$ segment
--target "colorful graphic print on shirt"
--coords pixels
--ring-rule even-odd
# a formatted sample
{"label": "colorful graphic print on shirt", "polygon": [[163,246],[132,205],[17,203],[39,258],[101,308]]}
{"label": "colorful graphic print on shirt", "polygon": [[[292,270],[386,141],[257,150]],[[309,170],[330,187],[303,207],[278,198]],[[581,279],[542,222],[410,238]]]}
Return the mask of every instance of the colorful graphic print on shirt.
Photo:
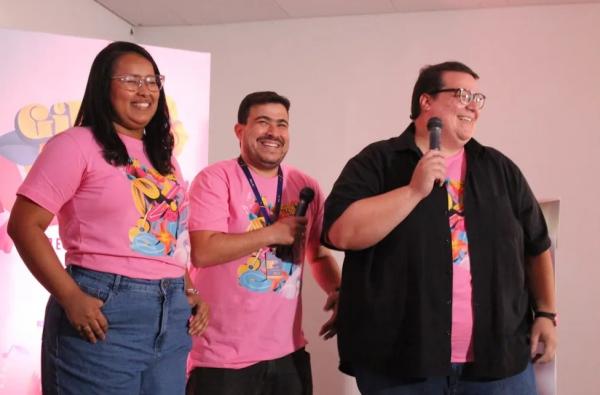
{"label": "colorful graphic print on shirt", "polygon": [[[275,253],[275,249],[268,247],[264,247],[253,253],[247,258],[246,262],[238,267],[237,274],[240,286],[252,292],[274,292],[287,299],[293,299],[299,295],[301,282],[301,265],[281,260]],[[266,226],[266,222],[260,213],[260,208],[252,194],[247,205],[244,209],[248,216],[249,224],[246,231],[256,230]],[[280,211],[280,218],[295,214],[297,204],[283,204]],[[273,206],[263,196],[263,203],[272,219],[274,217]]]}
{"label": "colorful graphic print on shirt", "polygon": [[128,165],[124,167],[125,174],[131,182],[131,189],[134,205],[140,216],[134,225],[130,228],[129,233],[130,246],[132,250],[147,256],[169,256],[180,255],[178,250],[186,248],[182,243],[188,211],[188,207],[185,203],[185,190],[178,182],[175,175],[171,174],[164,176],[153,168],[145,166],[135,159],[130,159]]}
{"label": "colorful graphic print on shirt", "polygon": [[446,185],[448,196],[448,204],[449,220],[452,243],[453,265],[463,265],[467,270],[470,264],[468,254],[468,242],[467,233],[465,227],[463,200],[463,190],[464,186],[462,181],[458,180],[447,179]]}

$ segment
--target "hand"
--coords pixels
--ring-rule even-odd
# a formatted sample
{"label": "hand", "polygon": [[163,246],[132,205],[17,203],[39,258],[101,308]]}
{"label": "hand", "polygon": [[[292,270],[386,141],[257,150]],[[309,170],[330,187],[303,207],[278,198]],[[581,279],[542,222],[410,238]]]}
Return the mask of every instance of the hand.
{"label": "hand", "polygon": [[336,324],[338,309],[339,292],[340,291],[336,290],[329,293],[327,300],[324,306],[324,311],[332,311],[332,314],[328,321],[324,323],[319,332],[319,335],[324,337],[324,340],[327,340],[335,336],[337,332]]}
{"label": "hand", "polygon": [[[541,317],[534,320],[531,332],[531,357],[534,363],[544,363],[552,361],[554,359],[557,346],[557,337],[556,328],[551,320]],[[537,351],[539,341],[544,344],[543,354],[538,354]]]}
{"label": "hand", "polygon": [[437,150],[429,150],[419,161],[414,171],[409,185],[421,198],[425,198],[431,191],[435,182],[438,181],[441,186],[446,178],[446,169],[444,156]]}
{"label": "hand", "polygon": [[278,219],[272,226],[267,227],[272,233],[272,245],[289,245],[293,244],[296,238],[302,237],[305,231],[308,219],[304,217],[289,216]]}
{"label": "hand", "polygon": [[62,306],[70,323],[79,333],[83,338],[92,343],[96,343],[99,340],[105,340],[107,329],[108,331],[108,322],[101,309],[104,303],[102,300],[91,296],[79,289],[78,294],[68,298],[68,302],[62,304]]}
{"label": "hand", "polygon": [[201,334],[206,328],[208,324],[209,312],[209,308],[208,304],[201,300],[200,295],[192,293],[191,294],[186,292],[187,299],[192,309],[192,314],[188,321],[188,333],[192,336],[196,336]]}

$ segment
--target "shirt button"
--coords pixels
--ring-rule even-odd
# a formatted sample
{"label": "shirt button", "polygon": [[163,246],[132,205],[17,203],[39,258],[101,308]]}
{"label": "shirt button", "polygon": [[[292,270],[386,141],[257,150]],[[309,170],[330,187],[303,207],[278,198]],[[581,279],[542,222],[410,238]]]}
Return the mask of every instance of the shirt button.
{"label": "shirt button", "polygon": [[449,329],[447,332],[446,330],[446,335],[449,336],[451,336],[451,332]]}
{"label": "shirt button", "polygon": [[447,300],[446,303],[447,305],[451,305],[452,301],[453,300]]}

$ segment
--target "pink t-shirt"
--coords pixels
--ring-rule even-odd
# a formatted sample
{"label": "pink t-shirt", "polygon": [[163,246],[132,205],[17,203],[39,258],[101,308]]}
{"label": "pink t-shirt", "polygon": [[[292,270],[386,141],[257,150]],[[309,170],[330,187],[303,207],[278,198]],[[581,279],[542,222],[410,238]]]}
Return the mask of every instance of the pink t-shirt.
{"label": "pink t-shirt", "polygon": [[[188,363],[188,371],[196,367],[242,368],[261,361],[275,359],[293,352],[306,344],[301,325],[302,311],[300,293],[302,285],[303,257],[297,264],[282,261],[275,256],[271,248],[265,246],[251,255],[226,263],[204,268],[191,268],[190,274],[203,299],[211,306],[209,326],[202,335],[193,338],[193,346]],[[264,221],[248,181],[236,160],[228,160],[211,165],[198,174],[190,188],[190,200],[191,212],[189,226],[190,232],[201,230],[221,231],[227,233],[241,233],[264,227]],[[295,215],[299,192],[304,187],[312,187],[316,196],[307,211],[308,225],[306,233],[305,248],[318,248],[322,224],[323,208],[323,195],[316,181],[290,166],[282,165],[284,177],[281,216]],[[278,177],[266,178],[251,172],[271,217],[275,203]]]}
{"label": "pink t-shirt", "polygon": [[473,360],[472,341],[473,320],[472,297],[472,287],[467,232],[465,224],[463,200],[464,183],[467,164],[464,149],[460,152],[446,159],[447,176],[446,185],[448,196],[448,205],[449,219],[452,242],[453,268],[453,290],[451,344],[451,362],[459,363]]}
{"label": "pink t-shirt", "polygon": [[17,193],[29,199],[57,216],[61,241],[66,251],[65,264],[72,264],[98,271],[113,273],[136,278],[151,279],[180,277],[184,274],[188,256],[186,248],[188,207],[185,187],[176,163],[176,174],[163,176],[152,168],[145,154],[142,141],[134,138],[119,134],[127,149],[130,159],[130,165],[116,167],[109,164],[104,159],[100,148],[89,129],[76,127],[59,134],[47,142]]}

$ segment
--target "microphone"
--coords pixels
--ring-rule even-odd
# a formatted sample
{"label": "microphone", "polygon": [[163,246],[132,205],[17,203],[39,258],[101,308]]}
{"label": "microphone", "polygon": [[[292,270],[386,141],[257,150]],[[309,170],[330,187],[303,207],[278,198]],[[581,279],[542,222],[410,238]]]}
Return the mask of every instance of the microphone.
{"label": "microphone", "polygon": [[442,121],[437,117],[433,117],[428,120],[427,127],[429,134],[429,145],[431,151],[435,149],[440,150],[440,143],[442,128]]}
{"label": "microphone", "polygon": [[314,190],[309,187],[305,187],[300,191],[299,196],[299,202],[296,211],[295,216],[300,217],[305,217],[308,206],[314,198]]}
{"label": "microphone", "polygon": [[[301,217],[305,216],[309,205],[314,198],[315,193],[313,189],[309,187],[304,187],[299,194],[299,202],[295,214],[296,217]],[[276,254],[282,261],[289,262],[295,262],[294,257],[294,252],[296,244],[296,239],[292,245],[283,245],[277,246]]]}

